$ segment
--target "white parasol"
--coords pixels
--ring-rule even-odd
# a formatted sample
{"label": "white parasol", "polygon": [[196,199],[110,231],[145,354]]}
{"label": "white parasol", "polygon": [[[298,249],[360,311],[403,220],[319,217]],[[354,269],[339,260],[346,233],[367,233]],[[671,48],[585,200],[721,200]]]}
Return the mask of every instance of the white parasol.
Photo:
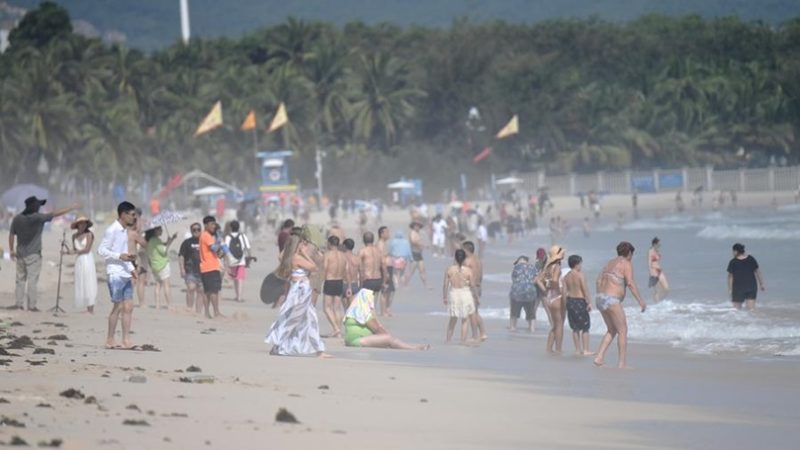
{"label": "white parasol", "polygon": [[508,177],[497,180],[496,183],[498,185],[508,185],[519,184],[524,182],[524,180],[516,177],[510,176],[512,177]]}
{"label": "white parasol", "polygon": [[392,189],[411,189],[416,187],[417,186],[413,183],[408,181],[396,181],[398,182],[391,183],[387,185],[387,188]]}

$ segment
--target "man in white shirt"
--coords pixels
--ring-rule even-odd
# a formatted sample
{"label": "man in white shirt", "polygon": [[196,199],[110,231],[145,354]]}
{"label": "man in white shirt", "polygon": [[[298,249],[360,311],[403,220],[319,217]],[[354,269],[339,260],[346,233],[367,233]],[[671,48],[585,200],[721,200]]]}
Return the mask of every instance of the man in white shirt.
{"label": "man in white shirt", "polygon": [[113,308],[109,316],[106,348],[119,348],[115,343],[115,336],[118,319],[122,315],[122,348],[128,349],[132,347],[129,334],[131,326],[133,306],[133,287],[132,280],[136,278],[134,263],[136,256],[129,250],[129,228],[136,223],[136,209],[134,205],[126,201],[117,205],[118,219],[106,229],[102,240],[97,250],[98,255],[105,260],[109,291]]}
{"label": "man in white shirt", "polygon": [[478,242],[478,257],[482,258],[486,244],[488,241],[488,231],[486,227],[482,218],[478,219],[478,225],[476,235]]}
{"label": "man in white shirt", "polygon": [[445,256],[446,232],[448,228],[446,221],[442,218],[441,214],[437,214],[432,223],[432,244],[434,256]]}

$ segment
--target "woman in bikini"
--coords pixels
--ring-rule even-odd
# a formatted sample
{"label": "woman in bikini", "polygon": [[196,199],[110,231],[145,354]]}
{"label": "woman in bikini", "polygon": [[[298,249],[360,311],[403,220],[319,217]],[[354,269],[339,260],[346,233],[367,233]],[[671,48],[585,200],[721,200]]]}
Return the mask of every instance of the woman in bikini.
{"label": "woman in bikini", "polygon": [[654,237],[648,253],[648,260],[649,278],[648,287],[653,288],[654,290],[654,303],[657,303],[666,297],[669,287],[666,276],[664,274],[660,262],[661,257],[660,252],[660,240],[658,237]]}
{"label": "woman in bikini", "polygon": [[[475,321],[475,302],[477,295],[476,281],[470,268],[464,265],[466,258],[466,252],[462,249],[457,249],[454,253],[455,263],[448,268],[445,274],[443,282],[443,303],[447,307],[449,315],[446,337],[447,344],[451,341],[457,321],[461,318],[461,332],[460,336],[462,344],[468,343],[467,338],[469,324]],[[474,334],[473,339],[477,342],[477,326],[473,326]]]}
{"label": "woman in bikini", "polygon": [[601,367],[604,363],[604,356],[613,339],[617,337],[619,356],[618,368],[626,368],[627,328],[626,316],[621,304],[626,293],[626,289],[629,289],[639,304],[643,313],[646,309],[646,304],[642,299],[634,280],[631,261],[635,250],[632,244],[624,241],[619,243],[616,249],[618,256],[610,261],[602,270],[597,279],[596,288],[596,305],[602,316],[607,327],[607,331],[602,339],[594,364]]}
{"label": "woman in bikini", "polygon": [[562,349],[564,321],[565,321],[565,302],[560,282],[561,272],[561,264],[565,254],[564,249],[555,245],[551,247],[549,255],[542,271],[540,272],[535,281],[539,288],[544,294],[542,303],[550,321],[551,328],[548,334],[547,345],[546,349],[550,353],[561,353]]}

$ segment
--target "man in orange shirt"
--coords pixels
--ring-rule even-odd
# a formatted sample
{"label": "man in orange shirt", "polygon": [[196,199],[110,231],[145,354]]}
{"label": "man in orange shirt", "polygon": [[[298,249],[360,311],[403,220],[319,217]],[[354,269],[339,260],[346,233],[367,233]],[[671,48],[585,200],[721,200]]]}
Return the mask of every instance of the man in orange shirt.
{"label": "man in orange shirt", "polygon": [[223,248],[217,241],[216,234],[218,226],[213,216],[207,216],[203,219],[204,231],[199,238],[200,250],[200,265],[201,279],[205,295],[204,302],[205,314],[207,318],[212,318],[209,312],[209,304],[213,305],[214,313],[214,317],[222,317],[219,310],[219,293],[222,283],[220,258],[223,252]]}

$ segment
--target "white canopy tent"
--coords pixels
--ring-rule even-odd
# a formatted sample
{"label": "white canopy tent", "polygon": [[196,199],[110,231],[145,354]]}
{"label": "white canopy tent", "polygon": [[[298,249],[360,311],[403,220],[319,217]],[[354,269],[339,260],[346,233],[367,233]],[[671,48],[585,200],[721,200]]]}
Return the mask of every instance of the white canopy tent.
{"label": "white canopy tent", "polygon": [[497,180],[496,183],[498,185],[507,185],[520,184],[524,182],[524,180],[516,177],[510,176],[512,177],[508,177]]}
{"label": "white canopy tent", "polygon": [[217,186],[207,186],[202,188],[197,189],[192,192],[192,195],[197,196],[203,196],[220,195],[225,194],[229,191],[227,189]]}
{"label": "white canopy tent", "polygon": [[417,186],[413,183],[408,181],[396,181],[398,182],[391,183],[387,185],[387,188],[392,189],[411,189],[416,187]]}

